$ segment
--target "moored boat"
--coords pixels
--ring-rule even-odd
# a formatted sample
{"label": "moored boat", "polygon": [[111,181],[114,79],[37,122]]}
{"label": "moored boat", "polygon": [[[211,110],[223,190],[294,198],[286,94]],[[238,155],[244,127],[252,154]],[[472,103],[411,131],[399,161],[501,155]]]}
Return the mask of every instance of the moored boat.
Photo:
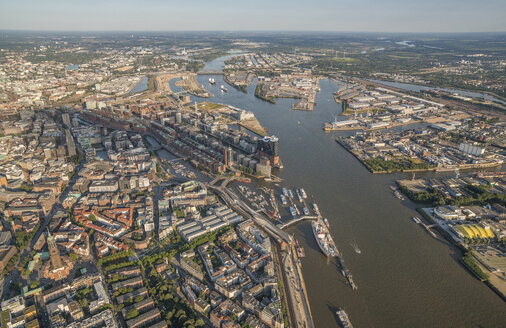
{"label": "moored boat", "polygon": [[353,328],[353,327],[346,312],[342,309],[338,309],[340,310],[336,311],[336,315],[337,315],[340,322],[343,328]]}

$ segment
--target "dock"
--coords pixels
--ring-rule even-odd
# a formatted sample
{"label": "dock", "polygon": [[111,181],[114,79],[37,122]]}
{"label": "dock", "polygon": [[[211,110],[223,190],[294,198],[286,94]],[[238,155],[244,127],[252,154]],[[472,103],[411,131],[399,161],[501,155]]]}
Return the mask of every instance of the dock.
{"label": "dock", "polygon": [[424,224],[426,223],[420,222],[419,225],[423,226],[423,227],[433,238],[438,239],[439,239],[435,233],[431,230],[431,228],[439,226],[437,224],[429,225]]}
{"label": "dock", "polygon": [[354,290],[358,289],[358,288],[354,282],[351,274],[346,267],[344,263],[344,261],[340,253],[337,257],[338,262],[341,269],[341,272],[342,274],[346,279],[351,288]]}
{"label": "dock", "polygon": [[284,229],[294,224],[296,224],[305,220],[316,220],[319,218],[316,216],[301,216],[300,218],[294,219],[282,224],[278,224],[277,226],[281,229]]}

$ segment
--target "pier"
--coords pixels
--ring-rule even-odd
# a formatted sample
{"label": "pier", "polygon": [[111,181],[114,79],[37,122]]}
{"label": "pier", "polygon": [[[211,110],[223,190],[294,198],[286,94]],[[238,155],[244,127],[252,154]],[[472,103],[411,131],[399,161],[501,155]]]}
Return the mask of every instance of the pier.
{"label": "pier", "polygon": [[424,227],[424,228],[433,238],[438,239],[439,239],[435,233],[430,229],[438,226],[438,224],[426,225],[425,223],[421,222],[418,224]]}
{"label": "pier", "polygon": [[316,216],[302,216],[298,218],[291,220],[288,222],[281,224],[276,225],[281,229],[285,229],[287,227],[305,220],[316,220],[319,218]]}

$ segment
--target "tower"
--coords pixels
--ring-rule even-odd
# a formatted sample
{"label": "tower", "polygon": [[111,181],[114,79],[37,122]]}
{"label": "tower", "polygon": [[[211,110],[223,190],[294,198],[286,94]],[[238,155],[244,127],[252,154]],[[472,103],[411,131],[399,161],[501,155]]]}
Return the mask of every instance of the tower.
{"label": "tower", "polygon": [[64,267],[63,262],[61,258],[60,253],[58,249],[55,241],[53,237],[48,230],[48,235],[47,240],[52,270],[54,271]]}
{"label": "tower", "polygon": [[228,147],[227,151],[228,165],[232,165],[233,163],[233,152],[231,147]]}

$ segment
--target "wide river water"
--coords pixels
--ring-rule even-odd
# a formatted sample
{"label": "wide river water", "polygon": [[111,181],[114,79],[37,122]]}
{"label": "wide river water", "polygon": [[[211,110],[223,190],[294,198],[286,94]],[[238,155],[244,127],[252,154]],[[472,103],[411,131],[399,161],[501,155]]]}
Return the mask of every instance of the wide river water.
{"label": "wide river water", "polygon": [[[358,287],[355,291],[348,287],[337,268],[335,260],[327,261],[316,245],[309,222],[288,229],[305,247],[306,257],[302,259],[303,272],[315,325],[319,328],[338,326],[335,314],[336,307],[344,307],[355,327],[506,327],[506,304],[490,289],[467,272],[459,262],[460,252],[443,240],[435,240],[410,218],[417,214],[415,204],[407,200],[402,202],[393,197],[389,187],[396,179],[411,176],[402,174],[372,175],[350,154],[334,141],[337,134],[322,131],[322,123],[330,121],[341,111],[341,106],[333,101],[332,93],[339,89],[339,85],[327,79],[320,81],[321,90],[316,97],[317,105],[313,112],[291,110],[294,99],[279,99],[274,105],[254,97],[255,83],[249,87],[247,94],[228,86],[220,75],[210,76],[202,75],[197,78],[215,96],[207,100],[231,105],[254,112],[261,124],[280,139],[280,155],[285,168],[278,173],[284,180],[282,186],[304,188],[311,199],[317,203],[323,215],[328,218],[331,232]],[[203,70],[214,70],[223,68],[223,57],[209,63]],[[454,174],[427,173],[416,176],[446,176]],[[208,84],[208,77],[213,77],[217,83],[213,87]],[[223,94],[218,88],[223,84],[229,89]],[[352,245],[359,246],[361,254],[356,253]],[[203,100],[192,96],[195,101]]]}

